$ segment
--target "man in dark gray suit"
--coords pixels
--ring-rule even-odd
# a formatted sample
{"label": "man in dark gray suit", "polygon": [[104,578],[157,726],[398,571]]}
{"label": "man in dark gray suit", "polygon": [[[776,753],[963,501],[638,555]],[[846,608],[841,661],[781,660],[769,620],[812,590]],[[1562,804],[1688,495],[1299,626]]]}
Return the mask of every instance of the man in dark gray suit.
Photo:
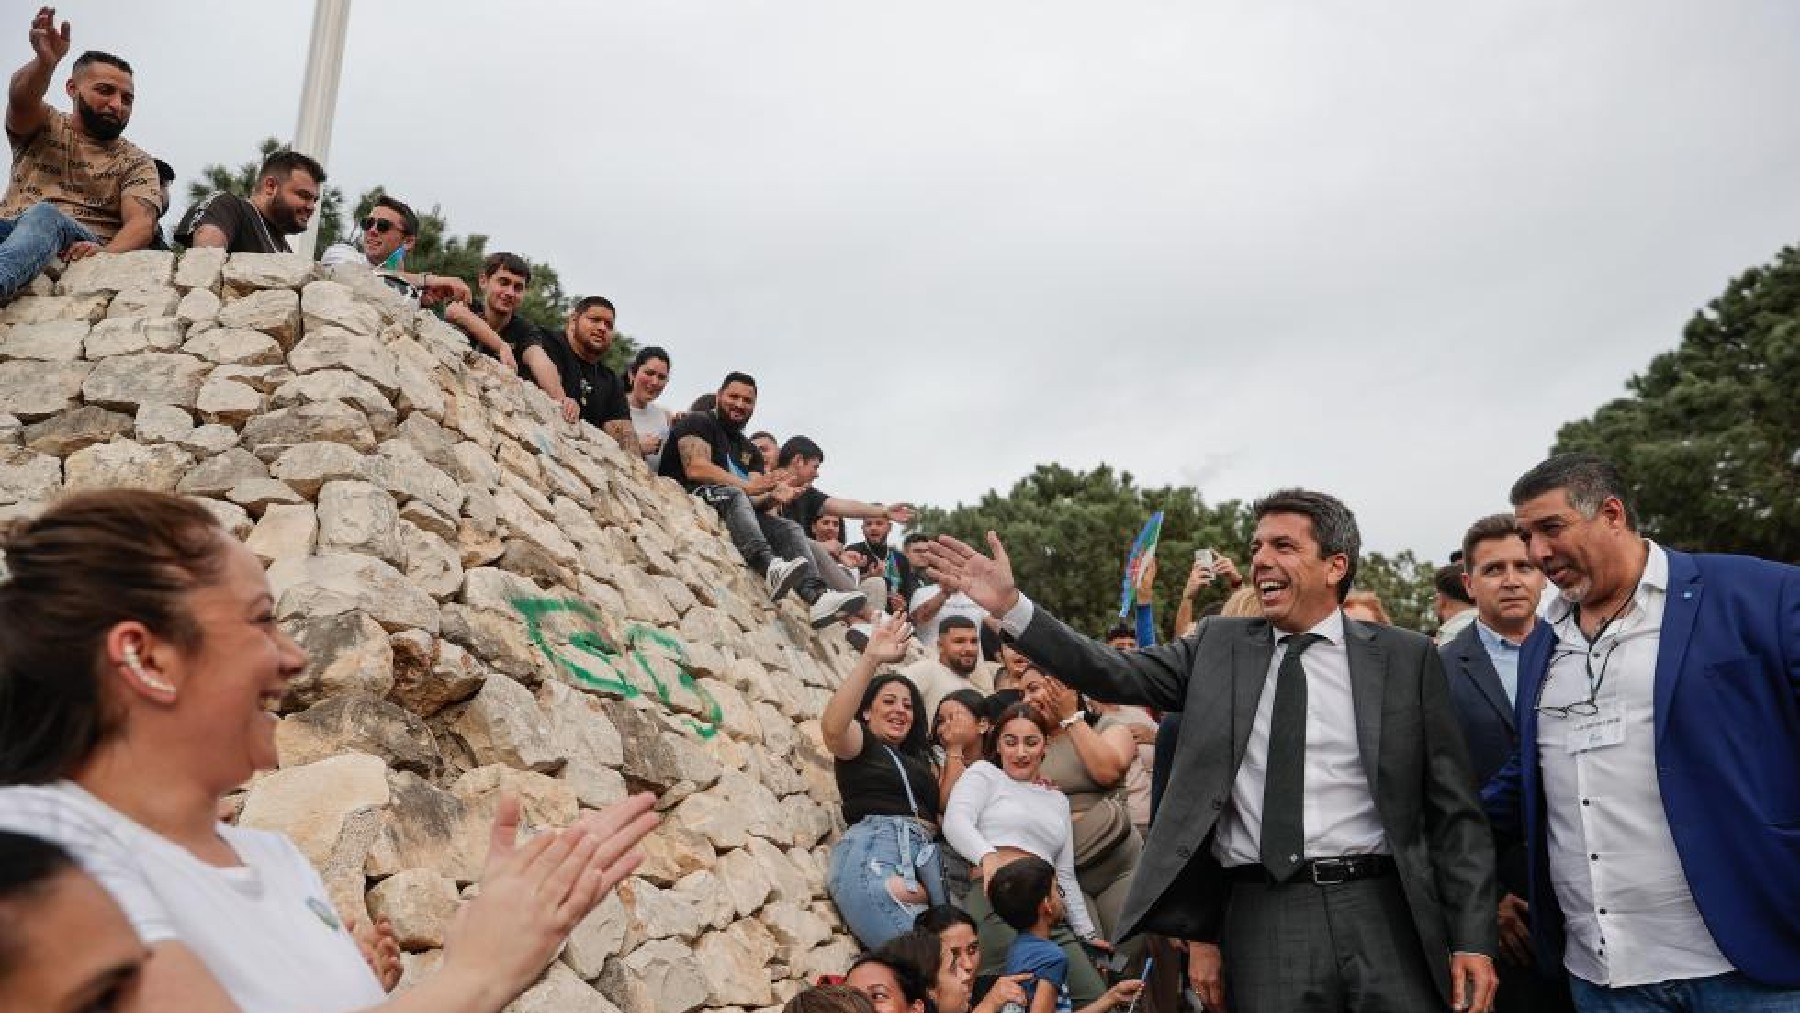
{"label": "man in dark gray suit", "polygon": [[[1474,782],[1478,789],[1505,765],[1518,746],[1515,712],[1521,645],[1539,624],[1537,608],[1547,581],[1529,553],[1513,513],[1494,514],[1474,522],[1463,538],[1464,585],[1475,604],[1477,619],[1440,648],[1452,703],[1469,749]],[[1497,868],[1501,894],[1498,909],[1500,951],[1497,969],[1500,981],[1495,1006],[1499,1013],[1554,1013],[1572,1009],[1565,975],[1543,976],[1533,968],[1532,939],[1528,917],[1526,852],[1523,842],[1496,841]]]}
{"label": "man in dark gray suit", "polygon": [[1492,1001],[1496,941],[1493,853],[1436,650],[1419,634],[1345,620],[1339,606],[1353,583],[1360,540],[1352,513],[1331,496],[1297,489],[1280,491],[1256,503],[1251,567],[1266,619],[1205,619],[1191,636],[1142,651],[1118,652],[1077,634],[1019,593],[999,537],[988,533],[992,559],[947,536],[928,549],[933,569],[1001,620],[1022,653],[1095,698],[1185,712],[1169,785],[1121,918],[1120,939],[1141,931],[1218,944],[1224,966],[1191,971],[1210,1009],[1228,1003],[1234,1012],[1488,1010]]}

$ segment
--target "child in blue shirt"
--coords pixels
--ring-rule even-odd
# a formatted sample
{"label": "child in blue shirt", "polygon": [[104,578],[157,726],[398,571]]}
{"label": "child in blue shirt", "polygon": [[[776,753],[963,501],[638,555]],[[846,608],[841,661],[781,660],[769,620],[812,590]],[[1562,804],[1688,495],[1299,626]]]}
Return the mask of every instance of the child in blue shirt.
{"label": "child in blue shirt", "polygon": [[[1018,933],[1006,957],[1003,975],[1031,974],[1023,984],[1029,1000],[1029,1013],[1075,1013],[1067,986],[1069,962],[1061,947],[1047,939],[1054,925],[1064,917],[1064,901],[1051,864],[1040,858],[1027,856],[1014,860],[995,872],[987,886],[989,900],[995,913]],[[1117,983],[1093,1003],[1083,1008],[1079,1013],[1107,1013],[1115,1007],[1130,1003],[1143,986],[1140,980],[1128,980]],[[1026,1013],[1016,1009],[1005,1013]]]}

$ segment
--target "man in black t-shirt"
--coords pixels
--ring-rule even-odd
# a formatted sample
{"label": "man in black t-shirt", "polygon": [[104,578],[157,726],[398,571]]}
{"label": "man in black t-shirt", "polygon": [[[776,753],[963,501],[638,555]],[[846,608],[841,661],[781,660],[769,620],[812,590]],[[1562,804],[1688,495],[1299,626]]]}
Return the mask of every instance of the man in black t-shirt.
{"label": "man in black t-shirt", "polygon": [[523,379],[534,379],[521,365],[522,348],[535,340],[539,330],[517,313],[525,295],[531,276],[530,264],[523,258],[511,252],[497,252],[486,257],[477,279],[482,296],[471,305],[452,303],[445,308],[444,319],[464,332],[481,352],[497,359],[509,369],[517,371]]}
{"label": "man in black t-shirt", "polygon": [[212,194],[189,209],[175,231],[175,241],[192,248],[224,248],[230,252],[291,253],[286,237],[303,233],[313,217],[326,176],[320,164],[311,157],[287,149],[271,155],[263,162],[254,194],[247,199],[223,191]]}
{"label": "man in black t-shirt", "polygon": [[[878,518],[900,523],[910,523],[914,515],[913,507],[904,503],[885,505],[832,496],[813,485],[824,460],[824,452],[816,442],[805,436],[793,436],[780,448],[778,463],[788,482],[796,491],[793,501],[782,507],[782,514],[808,532],[819,515],[827,513],[843,518],[870,519]],[[845,590],[858,585],[840,569],[828,566],[831,559],[828,552],[816,541],[807,539],[810,558],[833,587]]]}
{"label": "man in black t-shirt", "polygon": [[753,570],[763,576],[772,600],[794,589],[811,608],[811,624],[817,629],[862,610],[868,600],[861,591],[830,590],[808,558],[808,541],[798,524],[773,512],[793,500],[800,490],[783,482],[781,474],[764,471],[761,453],[744,436],[744,427],[753,413],[758,393],[754,378],[736,371],[727,375],[718,392],[713,410],[691,412],[673,424],[660,461],[659,474],[676,480],[719,512],[741,554]]}
{"label": "man in black t-shirt", "polygon": [[644,457],[631,421],[630,408],[621,379],[600,361],[611,343],[615,313],[614,305],[603,296],[586,296],[576,303],[561,335],[539,330],[521,350],[524,371],[561,406],[564,421],[582,419],[608,433],[631,456],[640,461]]}
{"label": "man in black t-shirt", "polygon": [[864,519],[861,526],[863,541],[847,546],[847,551],[857,551],[871,559],[879,561],[886,577],[890,594],[898,594],[902,603],[909,601],[913,592],[917,587],[917,580],[904,553],[888,543],[892,522],[885,516]]}

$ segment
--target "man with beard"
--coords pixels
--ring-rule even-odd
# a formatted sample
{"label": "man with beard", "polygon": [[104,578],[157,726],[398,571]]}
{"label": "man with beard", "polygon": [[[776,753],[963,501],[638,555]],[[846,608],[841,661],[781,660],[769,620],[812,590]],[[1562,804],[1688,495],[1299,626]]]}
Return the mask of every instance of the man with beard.
{"label": "man with beard", "polygon": [[35,57],[11,76],[5,126],[14,156],[9,182],[0,210],[0,300],[8,299],[31,281],[55,257],[74,260],[103,249],[112,253],[144,249],[151,243],[162,206],[157,171],[150,155],[120,137],[129,121],[135,97],[132,69],[122,58],[91,50],[77,59],[65,88],[75,110],[74,117],[51,108],[44,99],[56,70],[71,49],[70,23],[55,24],[54,8],[40,8],[32,22],[28,37]]}
{"label": "man with beard", "polygon": [[934,722],[938,704],[949,694],[957,690],[972,688],[986,696],[995,692],[993,667],[981,660],[979,631],[975,622],[965,616],[953,615],[941,620],[937,642],[937,657],[920,659],[899,672],[918,688],[925,702],[925,721]]}
{"label": "man with beard", "polygon": [[916,586],[910,565],[903,552],[898,551],[887,542],[893,523],[885,515],[863,519],[861,526],[863,540],[847,547],[881,563],[888,586],[888,594],[900,596],[899,607],[903,608]]}
{"label": "man with beard", "polygon": [[525,346],[535,342],[538,330],[518,313],[531,279],[530,264],[521,256],[508,252],[496,252],[485,259],[477,278],[482,297],[471,306],[455,301],[445,308],[444,319],[464,332],[480,351],[497,359],[504,365],[529,381],[535,378],[521,366],[520,357]]}
{"label": "man with beard", "polygon": [[1000,538],[989,532],[990,558],[945,535],[924,551],[932,572],[999,618],[1021,652],[1092,698],[1185,714],[1170,769],[1172,791],[1162,799],[1113,940],[1120,943],[1141,931],[1217,945],[1190,950],[1189,980],[1208,1008],[1245,1013],[1303,1010],[1333,1013],[1444,1009],[1482,1013],[1492,1004],[1496,936],[1493,853],[1437,651],[1425,637],[1407,630],[1346,620],[1341,606],[1354,581],[1361,539],[1353,513],[1335,497],[1309,490],[1284,488],[1254,503],[1251,567],[1264,618],[1206,618],[1190,636],[1132,652],[1108,648],[1073,631],[1020,593]]}
{"label": "man with beard", "polygon": [[1517,480],[1509,495],[1529,556],[1561,593],[1520,651],[1518,666],[1518,750],[1483,793],[1496,830],[1525,840],[1531,921],[1538,967],[1565,970],[1577,1010],[1800,1011],[1800,567],[1739,556],[1687,553],[1665,548],[1641,535],[1622,474],[1602,457],[1571,453],[1550,457]]}
{"label": "man with beard", "polygon": [[194,248],[222,248],[233,253],[291,253],[286,237],[305,232],[315,211],[326,176],[322,166],[311,157],[291,150],[280,150],[267,157],[261,166],[254,194],[247,199],[225,191],[217,191],[191,207],[175,231],[176,242]]}
{"label": "man with beard", "polygon": [[673,424],[668,438],[676,453],[663,452],[658,473],[676,480],[720,513],[737,547],[752,570],[764,577],[772,601],[795,589],[809,606],[812,625],[820,629],[863,608],[868,598],[860,591],[830,591],[810,562],[805,535],[797,524],[774,513],[798,492],[777,474],[765,470],[762,455],[743,434],[758,399],[755,379],[745,373],[734,372],[725,376],[711,410],[691,412]]}
{"label": "man with beard", "polygon": [[607,298],[598,295],[580,298],[569,315],[563,335],[541,330],[522,349],[523,364],[533,380],[560,405],[564,420],[571,423],[580,418],[610,435],[627,453],[640,460],[643,456],[631,418],[629,405],[620,378],[600,361],[611,344],[616,310]]}

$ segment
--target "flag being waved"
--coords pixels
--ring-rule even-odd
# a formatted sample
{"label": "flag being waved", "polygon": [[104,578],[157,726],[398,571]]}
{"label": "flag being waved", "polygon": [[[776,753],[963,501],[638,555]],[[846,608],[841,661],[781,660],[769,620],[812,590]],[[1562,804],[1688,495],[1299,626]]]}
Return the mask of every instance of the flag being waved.
{"label": "flag being waved", "polygon": [[1135,590],[1141,570],[1154,556],[1164,516],[1163,511],[1157,511],[1149,519],[1132,544],[1126,562],[1121,591],[1120,618],[1127,618],[1134,603]]}

